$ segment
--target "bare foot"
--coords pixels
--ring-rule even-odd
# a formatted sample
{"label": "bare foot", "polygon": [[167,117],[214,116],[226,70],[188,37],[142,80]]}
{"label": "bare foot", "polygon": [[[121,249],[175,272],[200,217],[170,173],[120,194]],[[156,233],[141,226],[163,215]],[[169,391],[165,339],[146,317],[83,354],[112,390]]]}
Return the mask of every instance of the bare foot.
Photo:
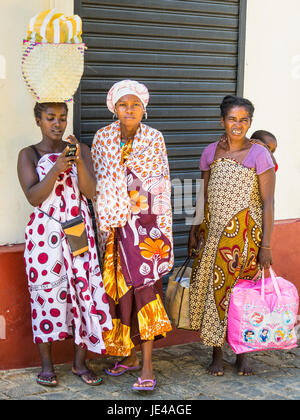
{"label": "bare foot", "polygon": [[208,373],[214,376],[222,376],[224,375],[223,364],[223,353],[221,348],[219,347],[214,347],[213,350],[213,358],[212,362],[208,368],[207,373]]}
{"label": "bare foot", "polygon": [[243,376],[249,376],[254,375],[254,373],[251,367],[249,366],[246,354],[238,354],[236,360],[236,366],[238,373],[238,375]]}

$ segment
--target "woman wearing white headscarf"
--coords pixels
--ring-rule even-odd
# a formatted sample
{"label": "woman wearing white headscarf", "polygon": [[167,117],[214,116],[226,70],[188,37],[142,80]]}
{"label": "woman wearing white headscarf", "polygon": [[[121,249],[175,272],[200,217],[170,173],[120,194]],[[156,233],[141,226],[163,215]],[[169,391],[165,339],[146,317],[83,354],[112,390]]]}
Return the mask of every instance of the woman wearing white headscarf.
{"label": "woman wearing white headscarf", "polygon": [[173,265],[172,219],[168,160],[163,136],[159,131],[141,123],[149,100],[148,89],[143,84],[130,80],[124,80],[113,85],[107,96],[107,108],[118,117],[117,121],[99,130],[95,135],[92,147],[92,155],[97,181],[97,194],[94,203],[100,251],[104,254],[103,269],[103,280],[107,294],[114,325],[114,329],[104,334],[105,343],[108,354],[118,356],[125,356],[121,363],[117,362],[113,368],[105,370],[108,375],[117,376],[131,370],[139,369],[139,363],[135,349],[135,345],[141,345],[143,363],[141,375],[132,388],[136,390],[153,390],[156,384],[152,366],[152,351],[154,339],[164,336],[172,329],[162,302],[162,277],[170,271]]}

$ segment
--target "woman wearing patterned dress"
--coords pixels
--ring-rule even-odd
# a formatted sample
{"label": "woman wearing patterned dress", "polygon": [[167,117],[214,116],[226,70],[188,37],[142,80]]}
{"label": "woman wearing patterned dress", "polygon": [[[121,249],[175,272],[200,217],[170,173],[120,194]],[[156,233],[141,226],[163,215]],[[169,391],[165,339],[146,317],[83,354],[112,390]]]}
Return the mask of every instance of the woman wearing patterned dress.
{"label": "woman wearing patterned dress", "polygon": [[[25,235],[26,240],[25,259],[31,301],[34,342],[38,345],[41,357],[42,370],[37,379],[38,384],[55,387],[57,383],[51,356],[51,345],[53,341],[62,340],[74,335],[75,357],[72,372],[88,385],[99,385],[102,379],[90,372],[85,363],[86,351],[90,350],[99,354],[105,353],[105,346],[102,336],[103,332],[112,328],[112,322],[100,271],[91,219],[86,198],[92,198],[95,194],[96,182],[89,150],[86,145],[78,143],[74,136],[69,136],[69,143],[62,140],[67,123],[67,106],[63,103],[44,103],[35,105],[35,115],[36,121],[42,132],[42,141],[34,146],[27,147],[20,151],[18,162],[18,174],[21,186],[29,203],[35,207],[27,227]],[[60,223],[76,218],[81,213],[85,224],[89,250],[74,257],[70,249]],[[77,144],[77,156],[70,157],[66,156],[71,142]]]}
{"label": "woman wearing patterned dress", "polygon": [[95,135],[92,147],[92,157],[97,178],[97,195],[94,203],[100,250],[104,254],[103,267],[103,278],[113,320],[114,328],[106,333],[104,337],[107,350],[110,355],[125,356],[122,362],[105,371],[109,375],[118,376],[130,370],[139,369],[139,362],[134,346],[141,345],[143,363],[141,375],[133,387],[134,390],[153,390],[156,384],[153,373],[152,360],[153,340],[162,336],[172,329],[162,302],[162,284],[161,277],[169,272],[173,264],[172,230],[171,232],[172,217],[170,199],[170,185],[167,155],[163,137],[159,131],[141,123],[149,98],[148,90],[144,85],[132,80],[124,80],[113,85],[107,96],[107,106],[111,112],[117,114],[118,120],[110,125],[99,130]]}
{"label": "woman wearing patterned dress", "polygon": [[[211,375],[223,375],[222,348],[226,338],[228,309],[231,291],[239,279],[254,279],[260,268],[269,268],[272,263],[271,238],[273,226],[275,177],[274,164],[268,151],[263,146],[251,143],[246,135],[251,124],[254,111],[252,103],[245,99],[227,95],[221,105],[221,120],[226,132],[226,141],[220,141],[210,144],[203,152],[200,163],[204,185],[204,198],[205,210],[202,224],[191,228],[189,242],[189,254],[192,255],[200,240],[199,253],[195,259],[191,278],[190,303],[191,329],[200,330],[200,336],[204,344],[213,347],[213,361],[208,370]],[[252,371],[247,362],[246,358],[243,354],[237,356],[237,370],[240,375],[251,375]]]}

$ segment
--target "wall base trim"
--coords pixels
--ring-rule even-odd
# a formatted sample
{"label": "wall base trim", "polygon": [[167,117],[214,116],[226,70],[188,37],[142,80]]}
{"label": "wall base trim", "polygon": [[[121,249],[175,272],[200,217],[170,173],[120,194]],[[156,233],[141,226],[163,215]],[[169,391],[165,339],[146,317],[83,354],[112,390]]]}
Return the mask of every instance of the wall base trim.
{"label": "wall base trim", "polygon": [[[40,361],[37,346],[33,343],[31,325],[31,312],[23,254],[25,248],[24,244],[0,246],[0,370],[24,368],[40,365]],[[274,263],[273,267],[275,272],[295,284],[300,294],[299,260],[300,250],[300,219],[275,221],[272,239],[272,249]],[[156,341],[154,347],[161,347],[199,341],[199,333],[181,330],[174,330],[164,339]],[[53,360],[55,364],[71,362],[73,358],[73,340],[70,339],[54,343],[53,348]],[[89,352],[88,357],[93,358],[102,357]]]}

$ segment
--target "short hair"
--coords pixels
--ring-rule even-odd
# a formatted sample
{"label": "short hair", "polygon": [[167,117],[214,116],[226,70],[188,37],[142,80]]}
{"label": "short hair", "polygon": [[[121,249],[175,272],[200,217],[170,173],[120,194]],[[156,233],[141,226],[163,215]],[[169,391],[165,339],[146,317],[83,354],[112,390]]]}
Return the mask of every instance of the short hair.
{"label": "short hair", "polygon": [[250,119],[252,120],[255,108],[251,101],[245,98],[240,97],[231,95],[228,95],[224,97],[220,107],[222,119],[226,117],[231,108],[236,107],[242,107],[246,108],[249,114]]}
{"label": "short hair", "polygon": [[272,137],[277,143],[277,140],[275,136],[272,133],[265,130],[256,130],[251,136],[252,139],[256,139],[264,141],[263,140],[263,139],[265,136],[269,136]]}
{"label": "short hair", "polygon": [[65,108],[67,114],[68,112],[68,107],[66,103],[62,102],[50,102],[38,103],[37,101],[34,107],[34,113],[35,119],[40,119],[42,115],[41,116],[42,112],[46,111],[48,107],[55,105],[63,105]]}

